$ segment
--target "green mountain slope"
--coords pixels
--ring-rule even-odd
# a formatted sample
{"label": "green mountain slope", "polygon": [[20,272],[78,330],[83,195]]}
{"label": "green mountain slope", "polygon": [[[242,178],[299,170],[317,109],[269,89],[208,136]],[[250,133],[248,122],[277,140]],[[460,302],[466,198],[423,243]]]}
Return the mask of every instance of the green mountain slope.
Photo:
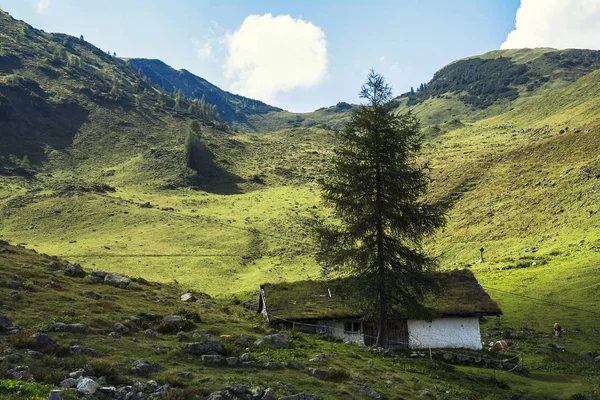
{"label": "green mountain slope", "polygon": [[140,59],[130,58],[125,61],[132,69],[148,79],[166,92],[173,93],[180,89],[185,97],[196,99],[203,99],[207,102],[217,106],[220,116],[229,123],[252,129],[248,119],[249,115],[280,111],[282,110],[259,101],[230,93],[219,88],[204,79],[184,70],[176,70],[159,60]]}

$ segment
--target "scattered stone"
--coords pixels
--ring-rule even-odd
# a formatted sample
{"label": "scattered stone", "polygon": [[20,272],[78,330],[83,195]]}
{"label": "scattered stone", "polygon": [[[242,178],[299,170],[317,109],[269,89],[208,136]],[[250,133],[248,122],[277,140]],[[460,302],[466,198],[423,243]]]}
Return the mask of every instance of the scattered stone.
{"label": "scattered stone", "polygon": [[538,248],[533,247],[529,247],[524,250],[525,252],[534,253],[538,251]]}
{"label": "scattered stone", "polygon": [[434,396],[431,390],[427,389],[423,389],[425,390],[421,390],[418,392],[421,397],[434,397]]}
{"label": "scattered stone", "polygon": [[261,398],[261,400],[277,400],[278,398],[273,388],[267,388]]}
{"label": "scattered stone", "polygon": [[264,364],[265,369],[273,370],[277,370],[278,369],[278,365],[274,362],[269,361]]}
{"label": "scattered stone", "polygon": [[69,349],[70,353],[71,354],[79,354],[83,353],[84,350],[81,346],[77,345],[73,345],[72,347],[71,345]]}
{"label": "scattered stone", "polygon": [[196,301],[196,300],[195,296],[191,293],[187,292],[189,293],[183,293],[185,294],[181,295],[181,301],[184,302],[192,302]]}
{"label": "scattered stone", "polygon": [[9,369],[5,372],[4,377],[8,379],[18,380],[25,381],[30,380],[31,376],[30,370],[28,366],[17,366],[17,367]]}
{"label": "scattered stone", "polygon": [[55,261],[52,261],[47,264],[47,266],[48,268],[54,270],[58,270],[62,269],[62,265],[59,263]]}
{"label": "scattered stone", "polygon": [[177,333],[178,341],[185,341],[189,340],[189,336],[183,331],[181,331]]}
{"label": "scattered stone", "polygon": [[287,367],[292,369],[301,370],[304,368],[302,364],[299,361],[295,360],[288,360],[286,364]]}
{"label": "scattered stone", "polygon": [[78,382],[77,386],[77,390],[82,393],[86,395],[91,395],[95,393],[99,386],[95,381],[89,378],[83,378]]}
{"label": "scattered stone", "polygon": [[303,392],[303,393],[293,395],[289,396],[280,397],[279,400],[323,400],[323,397],[313,394],[308,394]]}
{"label": "scattered stone", "polygon": [[105,271],[99,270],[93,270],[91,274],[92,276],[97,277],[103,279],[106,277],[107,273]]}
{"label": "scattered stone", "polygon": [[251,353],[243,353],[240,357],[240,361],[245,362],[246,362],[250,361],[252,357]]}
{"label": "scattered stone", "polygon": [[85,370],[83,369],[79,369],[70,373],[69,372],[69,377],[74,379],[78,379],[84,376],[85,374]]}
{"label": "scattered stone", "polygon": [[203,364],[208,365],[219,365],[223,364],[224,360],[223,356],[217,355],[213,355],[205,354],[201,357]]}
{"label": "scattered stone", "polygon": [[77,264],[67,264],[64,269],[64,275],[71,277],[83,277],[86,275],[83,269],[80,264],[76,263]]}
{"label": "scattered stone", "polygon": [[155,339],[156,337],[156,336],[155,332],[151,329],[146,329],[144,332],[144,336],[151,339]]}
{"label": "scattered stone", "polygon": [[264,338],[257,340],[254,344],[258,346],[263,344],[275,349],[286,349],[290,348],[289,338],[287,334],[273,334],[264,337]]}
{"label": "scattered stone", "polygon": [[43,358],[43,353],[33,350],[29,350],[29,349],[24,352],[24,354],[27,356],[33,359],[39,359]]}
{"label": "scattered stone", "polygon": [[8,297],[7,300],[10,301],[17,301],[21,300],[22,297],[20,293],[18,292],[12,291],[14,292],[10,292]]}
{"label": "scattered stone", "polygon": [[142,208],[151,208],[153,207],[150,202],[147,202],[139,204],[139,207]]}
{"label": "scattered stone", "polygon": [[240,383],[233,383],[226,389],[236,395],[240,396],[245,394],[247,391],[247,390],[246,386]]}
{"label": "scattered stone", "polygon": [[443,356],[443,360],[448,362],[453,360],[454,359],[454,355],[450,353],[444,353]]}
{"label": "scattered stone", "polygon": [[381,398],[381,394],[373,389],[362,385],[358,385],[354,387],[355,391],[360,394],[365,395],[369,397],[378,399]]}
{"label": "scattered stone", "polygon": [[121,334],[125,334],[129,333],[130,330],[124,325],[120,323],[115,323],[113,327],[114,331],[119,333]]}
{"label": "scattered stone", "polygon": [[113,331],[108,334],[108,336],[114,339],[121,339],[122,337],[121,333]]}
{"label": "scattered stone", "polygon": [[458,361],[462,362],[466,362],[470,360],[470,357],[468,355],[462,354],[458,354],[456,357]]}
{"label": "scattered stone", "polygon": [[166,323],[174,327],[178,328],[184,325],[186,321],[187,320],[183,317],[178,315],[168,315],[170,316],[165,316],[162,318],[162,322]]}
{"label": "scattered stone", "polygon": [[183,379],[193,379],[193,374],[190,372],[180,372],[182,373],[178,373],[177,376]]}
{"label": "scattered stone", "polygon": [[235,366],[240,364],[240,359],[236,357],[227,357],[226,360],[227,365],[230,366]]}
{"label": "scattered stone", "polygon": [[130,371],[134,375],[142,377],[147,377],[151,374],[159,371],[160,367],[158,363],[151,364],[145,360],[139,360],[134,362],[134,364]]}
{"label": "scattered stone", "polygon": [[501,352],[508,350],[508,342],[505,340],[502,340],[495,342],[491,349],[492,352]]}
{"label": "scattered stone", "polygon": [[594,364],[600,365],[600,354],[598,357],[597,355],[594,359]]}
{"label": "scattered stone", "polygon": [[330,380],[331,378],[331,373],[328,371],[314,368],[310,368],[309,371],[312,375],[321,380]]}
{"label": "scattered stone", "polygon": [[87,275],[84,279],[93,284],[100,284],[104,282],[104,279],[97,276],[91,275]]}
{"label": "scattered stone", "polygon": [[80,294],[82,294],[82,296],[95,300],[99,300],[100,298],[101,297],[94,292],[92,291],[87,290],[89,291],[84,291]]}
{"label": "scattered stone", "polygon": [[73,378],[67,378],[60,382],[59,386],[65,388],[75,388],[77,385],[77,380]]}
{"label": "scattered stone", "polygon": [[79,323],[69,324],[62,323],[58,322],[51,325],[46,326],[41,329],[44,332],[51,332],[49,331],[58,332],[76,333],[85,334],[89,334],[89,328],[87,325]]}
{"label": "scattered stone", "polygon": [[138,277],[136,280],[137,283],[143,285],[148,285],[148,281],[145,279],[141,277]]}
{"label": "scattered stone", "polygon": [[51,390],[48,400],[62,400],[62,391],[60,390]]}
{"label": "scattered stone", "polygon": [[54,353],[59,350],[59,345],[51,338],[47,335],[43,333],[37,333],[29,337],[35,340],[35,349],[42,352],[47,353]]}
{"label": "scattered stone", "polygon": [[10,317],[6,316],[0,315],[0,327],[7,328],[9,328],[13,326],[12,320]]}
{"label": "scattered stone", "polygon": [[104,284],[110,285],[122,289],[126,289],[130,284],[130,279],[119,274],[115,273],[110,273],[105,276],[104,280]]}
{"label": "scattered stone", "polygon": [[204,355],[211,352],[218,353],[222,353],[223,349],[221,343],[217,341],[210,340],[206,340],[206,341],[187,344],[183,345],[182,349],[188,353],[194,355]]}

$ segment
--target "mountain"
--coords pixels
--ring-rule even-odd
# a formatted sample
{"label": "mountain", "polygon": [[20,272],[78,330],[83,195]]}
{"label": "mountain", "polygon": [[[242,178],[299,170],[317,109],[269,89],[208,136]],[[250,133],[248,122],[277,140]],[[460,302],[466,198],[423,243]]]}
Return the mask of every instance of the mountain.
{"label": "mountain", "polygon": [[236,125],[248,126],[248,115],[282,111],[281,109],[266,104],[260,101],[251,99],[222,90],[208,81],[185,70],[176,70],[159,60],[128,58],[126,63],[141,76],[145,77],[166,92],[173,93],[180,89],[184,96],[193,99],[200,99],[217,106],[219,114],[226,122]]}
{"label": "mountain", "polygon": [[[166,92],[121,60],[76,37],[43,32],[0,12],[0,238],[19,244],[2,251],[0,255],[16,254],[0,281],[12,281],[20,274],[32,283],[23,284],[22,294],[42,303],[51,297],[37,282],[46,282],[43,264],[22,253],[25,246],[97,269],[137,276],[168,286],[167,292],[134,285],[131,297],[144,308],[167,307],[162,314],[179,311],[175,294],[191,289],[220,298],[209,306],[224,311],[207,312],[200,326],[212,335],[240,334],[260,322],[236,307],[241,299],[253,298],[260,284],[321,278],[310,230],[311,220],[331,217],[321,204],[318,183],[337,143],[332,127],[342,127],[353,105],[342,103],[310,113],[296,114],[278,110],[245,114],[249,125],[234,122],[241,133],[229,128],[208,102],[202,108],[192,99]],[[363,383],[410,399],[426,386],[441,397],[485,398],[487,385],[529,398],[567,398],[595,391],[599,384],[593,362],[600,340],[593,312],[597,309],[600,212],[600,72],[595,51],[582,50],[526,49],[494,52],[457,61],[440,70],[422,90],[396,98],[396,112],[412,111],[421,118],[425,135],[421,160],[430,168],[430,197],[449,203],[447,227],[426,242],[427,250],[438,256],[441,269],[469,268],[503,310],[503,317],[484,322],[485,341],[510,338],[514,350],[524,353],[531,376],[516,376],[504,370],[491,381],[491,371],[458,366],[383,356],[374,360],[377,376],[390,376],[391,386],[375,377]],[[264,352],[267,358],[311,358],[315,353],[342,354],[360,352],[360,358],[341,358],[358,375],[372,373],[358,366],[368,360],[360,350],[297,334],[289,352]],[[110,319],[80,317],[87,323],[107,327],[137,311],[124,295],[106,293],[126,304],[108,304]],[[206,166],[194,171],[186,167],[185,138],[195,121]],[[173,337],[165,337],[165,358],[140,338],[136,353],[173,368],[168,361],[181,356]],[[105,350],[109,361],[121,372],[130,361],[111,353],[112,342],[90,337],[67,337]],[[69,291],[56,308],[79,298],[87,283],[70,284],[59,276],[60,284]],[[355,393],[353,381],[342,379],[343,388],[323,387],[323,393],[333,398]],[[568,338],[556,345],[547,335],[555,321],[567,328]],[[211,391],[231,376],[206,368]],[[281,374],[296,384],[307,376],[280,369]],[[44,317],[36,311],[26,333],[31,334]],[[15,306],[14,319],[27,310],[27,300]],[[249,379],[272,380],[260,370]],[[477,372],[477,380],[463,375],[464,370]],[[159,379],[173,379],[165,370]],[[477,262],[484,247],[484,261]],[[263,356],[260,347],[251,351]]]}

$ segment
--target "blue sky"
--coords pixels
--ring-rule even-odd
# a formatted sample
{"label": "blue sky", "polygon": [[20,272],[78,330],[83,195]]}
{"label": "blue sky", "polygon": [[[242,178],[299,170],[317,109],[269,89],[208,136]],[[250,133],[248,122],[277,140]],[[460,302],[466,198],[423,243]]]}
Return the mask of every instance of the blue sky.
{"label": "blue sky", "polygon": [[[184,1],[105,0],[101,2],[73,0],[0,0],[0,8],[35,27],[50,32],[63,32],[77,36],[84,35],[85,39],[102,49],[116,52],[119,57],[158,58],[178,69],[184,68],[227,90],[257,98],[290,111],[309,111],[341,101],[359,102],[357,93],[371,67],[383,74],[398,95],[429,80],[435,71],[453,60],[499,49],[515,26],[517,11],[521,5],[521,28],[513,37],[515,45],[527,44],[541,35],[533,29],[539,24],[528,23],[528,15],[538,16],[536,6],[546,8],[544,1],[568,6],[585,0],[521,0],[490,0],[475,0],[269,1]],[[552,12],[564,17],[565,12],[559,8]],[[594,16],[600,10],[600,6],[589,11]],[[552,41],[544,41],[539,45],[553,45]]]}

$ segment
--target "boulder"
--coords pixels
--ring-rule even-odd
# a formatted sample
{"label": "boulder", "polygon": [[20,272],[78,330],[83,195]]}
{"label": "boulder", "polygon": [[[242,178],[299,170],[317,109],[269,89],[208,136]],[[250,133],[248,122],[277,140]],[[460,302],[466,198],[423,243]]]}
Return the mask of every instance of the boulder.
{"label": "boulder", "polygon": [[280,397],[279,400],[323,400],[323,397],[314,394],[310,394],[302,392],[302,393],[297,394],[289,396]]}
{"label": "boulder", "polygon": [[51,390],[48,400],[62,400],[62,391],[60,390]]}
{"label": "boulder", "polygon": [[0,315],[0,327],[5,328],[9,328],[13,326],[12,320],[10,317],[6,316]]}
{"label": "boulder", "polygon": [[99,270],[93,270],[91,274],[93,276],[103,279],[106,277],[107,273],[105,271]]}
{"label": "boulder", "polygon": [[600,365],[600,354],[598,357],[597,355],[594,359],[594,364],[599,365]]}
{"label": "boulder", "polygon": [[189,293],[183,293],[185,294],[181,295],[181,301],[186,302],[193,302],[196,300],[195,296],[191,293],[187,292]]}
{"label": "boulder", "polygon": [[222,356],[218,355],[211,355],[205,354],[201,356],[202,363],[206,365],[221,365],[224,363],[224,359]]}
{"label": "boulder", "polygon": [[121,289],[126,289],[130,284],[130,279],[119,274],[115,273],[110,273],[105,276],[104,280],[104,284],[120,288]]}
{"label": "boulder", "polygon": [[189,340],[189,336],[183,331],[181,331],[177,333],[178,342],[179,341],[185,341]]}
{"label": "boulder", "polygon": [[193,379],[193,374],[190,372],[180,372],[182,373],[178,373],[177,376],[183,379]]}
{"label": "boulder", "polygon": [[77,380],[73,378],[67,378],[60,382],[59,386],[65,388],[75,388],[77,385]]}
{"label": "boulder", "polygon": [[78,382],[77,386],[77,390],[82,393],[86,395],[91,395],[95,393],[99,386],[95,381],[89,378],[83,378]]}
{"label": "boulder", "polygon": [[114,339],[120,339],[122,338],[122,334],[118,332],[114,331],[108,334],[108,336]]}
{"label": "boulder", "polygon": [[165,316],[162,318],[162,322],[170,325],[177,328],[182,326],[186,323],[186,319],[184,317],[177,315],[167,315],[169,316]]}
{"label": "boulder", "polygon": [[27,381],[31,378],[31,375],[30,370],[28,366],[20,366],[13,368],[9,369],[5,372],[4,377],[8,379]]}
{"label": "boulder", "polygon": [[373,389],[366,386],[360,385],[354,386],[354,390],[358,393],[369,397],[378,399],[381,398],[381,394],[376,391]]}
{"label": "boulder", "polygon": [[232,383],[227,389],[227,390],[235,395],[239,396],[243,396],[247,391],[247,387],[244,385],[240,383]]}
{"label": "boulder", "polygon": [[261,398],[261,400],[277,400],[278,398],[273,388],[267,388]]}
{"label": "boulder", "polygon": [[39,359],[43,358],[43,353],[33,350],[28,349],[23,353],[27,356],[33,359]]}
{"label": "boulder", "polygon": [[257,340],[254,344],[258,346],[261,345],[265,345],[272,348],[277,349],[286,349],[290,348],[289,338],[287,334],[273,334],[264,337],[264,338]]}
{"label": "boulder", "polygon": [[77,264],[67,264],[64,269],[64,275],[71,277],[83,277],[86,275],[80,264],[75,263]]}
{"label": "boulder", "polygon": [[310,368],[309,371],[312,375],[321,380],[330,380],[331,378],[331,373],[328,371],[314,368]]}
{"label": "boulder", "polygon": [[92,358],[97,358],[100,356],[98,352],[95,349],[91,348],[86,348],[84,351],[84,353],[88,356]]}
{"label": "boulder", "polygon": [[133,366],[130,371],[134,375],[142,377],[147,377],[151,374],[159,371],[160,367],[157,363],[151,364],[145,360],[139,360],[134,362]]}
{"label": "boulder", "polygon": [[286,362],[286,366],[289,368],[298,370],[302,370],[304,368],[302,364],[299,361],[295,360],[290,360]]}
{"label": "boulder", "polygon": [[203,355],[209,353],[222,353],[223,349],[221,343],[217,341],[209,340],[205,340],[207,341],[186,344],[182,346],[183,350],[192,355]]}
{"label": "boulder", "polygon": [[227,365],[230,366],[235,366],[240,364],[240,359],[236,357],[227,357],[226,360]]}
{"label": "boulder", "polygon": [[89,290],[81,292],[82,296],[95,300],[101,299],[99,298],[101,297],[94,292]]}
{"label": "boulder", "polygon": [[120,323],[115,323],[113,327],[113,330],[121,334],[125,334],[129,333],[130,330],[124,325]]}
{"label": "boulder", "polygon": [[89,328],[87,325],[79,323],[69,324],[59,322],[51,325],[45,326],[41,331],[47,332],[51,331],[56,332],[63,332],[74,333],[89,334]]}
{"label": "boulder", "polygon": [[144,336],[148,338],[152,339],[156,338],[156,336],[155,332],[151,329],[146,329],[144,332]]}
{"label": "boulder", "polygon": [[34,339],[35,343],[35,349],[42,352],[47,353],[55,353],[59,348],[59,344],[47,335],[43,333],[36,333],[29,338]]}

